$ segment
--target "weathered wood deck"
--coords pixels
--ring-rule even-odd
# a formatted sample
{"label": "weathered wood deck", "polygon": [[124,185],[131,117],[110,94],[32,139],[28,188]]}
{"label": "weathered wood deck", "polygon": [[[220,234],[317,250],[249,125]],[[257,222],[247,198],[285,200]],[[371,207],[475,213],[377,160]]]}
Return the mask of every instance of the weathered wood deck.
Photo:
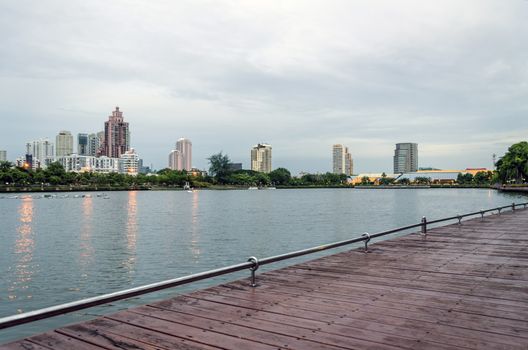
{"label": "weathered wood deck", "polygon": [[371,245],[371,253],[366,254],[358,250],[341,253],[259,275],[257,288],[248,287],[248,281],[238,281],[102,317],[88,322],[70,326],[5,345],[1,349],[261,349],[528,349],[528,209],[464,222],[461,226],[452,225],[430,230],[426,241],[419,235],[413,234]]}

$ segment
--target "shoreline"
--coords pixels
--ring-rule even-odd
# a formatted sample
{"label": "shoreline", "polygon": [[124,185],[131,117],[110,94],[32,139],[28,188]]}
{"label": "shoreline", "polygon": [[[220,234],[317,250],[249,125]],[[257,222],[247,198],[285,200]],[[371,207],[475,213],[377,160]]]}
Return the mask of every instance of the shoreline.
{"label": "shoreline", "polygon": [[[104,192],[127,191],[187,191],[181,187],[136,186],[98,186],[82,187],[58,185],[59,186],[34,187],[30,186],[12,187],[0,186],[0,193],[31,193],[64,192]],[[431,189],[492,189],[507,192],[517,192],[528,193],[528,187],[500,187],[485,185],[480,186],[454,185],[421,185],[411,186],[407,185],[397,186],[371,186],[367,185],[363,186],[276,186],[277,190],[286,189],[345,189],[384,190],[408,190]],[[216,185],[208,187],[193,188],[197,190],[225,191],[240,190],[248,190],[247,186],[221,186]],[[275,188],[261,188],[258,190],[274,190]]]}

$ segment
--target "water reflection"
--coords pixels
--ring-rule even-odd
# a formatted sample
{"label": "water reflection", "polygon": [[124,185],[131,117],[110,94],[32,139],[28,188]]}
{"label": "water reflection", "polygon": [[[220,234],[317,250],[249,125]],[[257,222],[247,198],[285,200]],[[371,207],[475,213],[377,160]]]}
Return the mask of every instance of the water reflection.
{"label": "water reflection", "polygon": [[128,191],[127,216],[126,230],[127,248],[127,252],[128,258],[124,261],[124,265],[127,269],[129,273],[132,273],[134,270],[136,259],[136,249],[138,228],[137,225],[137,191]]}
{"label": "water reflection", "polygon": [[[80,265],[85,268],[93,261],[94,253],[94,249],[92,243],[92,233],[93,211],[93,199],[90,197],[85,197],[82,204],[83,224],[80,237]],[[86,277],[86,273],[83,273],[83,277]]]}
{"label": "water reflection", "polygon": [[[18,211],[19,215],[19,225],[17,229],[17,238],[15,242],[14,253],[16,262],[14,268],[14,277],[8,290],[9,294],[8,296],[9,300],[14,300],[21,297],[30,290],[30,283],[35,270],[32,264],[35,245],[33,230],[33,211],[34,207],[33,198],[28,196],[22,198],[21,204]],[[24,297],[29,299],[33,296],[29,294]],[[22,312],[22,309],[18,309],[17,312]]]}
{"label": "water reflection", "polygon": [[199,245],[200,241],[199,229],[198,224],[199,195],[199,191],[193,191],[192,195],[191,212],[191,243],[190,247],[194,262],[198,260],[201,254],[201,250]]}

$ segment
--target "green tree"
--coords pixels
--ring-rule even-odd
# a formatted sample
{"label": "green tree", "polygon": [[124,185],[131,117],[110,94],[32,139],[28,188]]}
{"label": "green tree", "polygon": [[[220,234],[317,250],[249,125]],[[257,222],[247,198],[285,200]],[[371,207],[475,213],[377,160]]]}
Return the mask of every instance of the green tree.
{"label": "green tree", "polygon": [[387,177],[386,173],[384,172],[383,172],[381,177],[379,181],[380,185],[389,185],[393,183],[394,183],[394,179],[392,178]]}
{"label": "green tree", "polygon": [[417,184],[423,184],[425,185],[430,184],[431,180],[431,178],[427,177],[416,177],[414,181]]}
{"label": "green tree", "polygon": [[465,184],[471,184],[473,181],[473,175],[470,173],[464,173],[466,174],[459,173],[457,176],[457,183],[460,184],[464,185]]}
{"label": "green tree", "polygon": [[481,172],[477,172],[473,178],[473,181],[475,184],[482,185],[490,184],[493,174],[491,171],[479,171]]}
{"label": "green tree", "polygon": [[522,183],[526,181],[528,177],[528,142],[524,141],[510,146],[506,154],[497,161],[496,166],[500,180],[504,183],[509,182]]}
{"label": "green tree", "polygon": [[13,166],[13,164],[11,162],[7,161],[0,161],[0,172],[6,172],[10,170]]}
{"label": "green tree", "polygon": [[272,183],[276,185],[287,185],[290,183],[291,179],[291,175],[290,171],[284,168],[277,168],[269,173],[269,177]]}
{"label": "green tree", "polygon": [[209,172],[215,179],[219,184],[224,184],[228,182],[228,177],[232,171],[229,165],[231,162],[227,154],[223,155],[221,151],[219,153],[211,155],[208,159],[210,165]]}

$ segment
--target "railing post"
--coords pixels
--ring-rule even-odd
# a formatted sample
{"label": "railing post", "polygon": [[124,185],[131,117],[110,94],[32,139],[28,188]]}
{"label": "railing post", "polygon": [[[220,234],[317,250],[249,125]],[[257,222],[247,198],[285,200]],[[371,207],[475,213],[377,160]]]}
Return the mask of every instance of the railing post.
{"label": "railing post", "polygon": [[484,218],[484,211],[482,208],[480,211],[481,216],[481,220],[485,219]]}
{"label": "railing post", "polygon": [[457,217],[458,221],[458,225],[462,225],[461,224],[462,217],[459,213]]}
{"label": "railing post", "polygon": [[512,203],[512,211],[515,211],[515,203]]}
{"label": "railing post", "polygon": [[364,252],[367,253],[368,253],[368,243],[370,240],[370,234],[366,232],[362,234],[362,237],[366,237],[364,244],[365,245]]}
{"label": "railing post", "polygon": [[251,287],[253,287],[253,288],[257,286],[256,279],[256,270],[258,270],[259,266],[259,262],[257,258],[253,256],[249,258],[248,257],[248,261],[253,263],[253,266],[250,267],[251,275]]}
{"label": "railing post", "polygon": [[421,220],[421,225],[422,223],[421,229],[421,233],[425,236],[427,236],[427,220],[425,216],[423,216]]}
{"label": "railing post", "polygon": [[498,213],[498,215],[501,215],[501,210],[503,209],[499,207],[498,209],[497,207]]}

